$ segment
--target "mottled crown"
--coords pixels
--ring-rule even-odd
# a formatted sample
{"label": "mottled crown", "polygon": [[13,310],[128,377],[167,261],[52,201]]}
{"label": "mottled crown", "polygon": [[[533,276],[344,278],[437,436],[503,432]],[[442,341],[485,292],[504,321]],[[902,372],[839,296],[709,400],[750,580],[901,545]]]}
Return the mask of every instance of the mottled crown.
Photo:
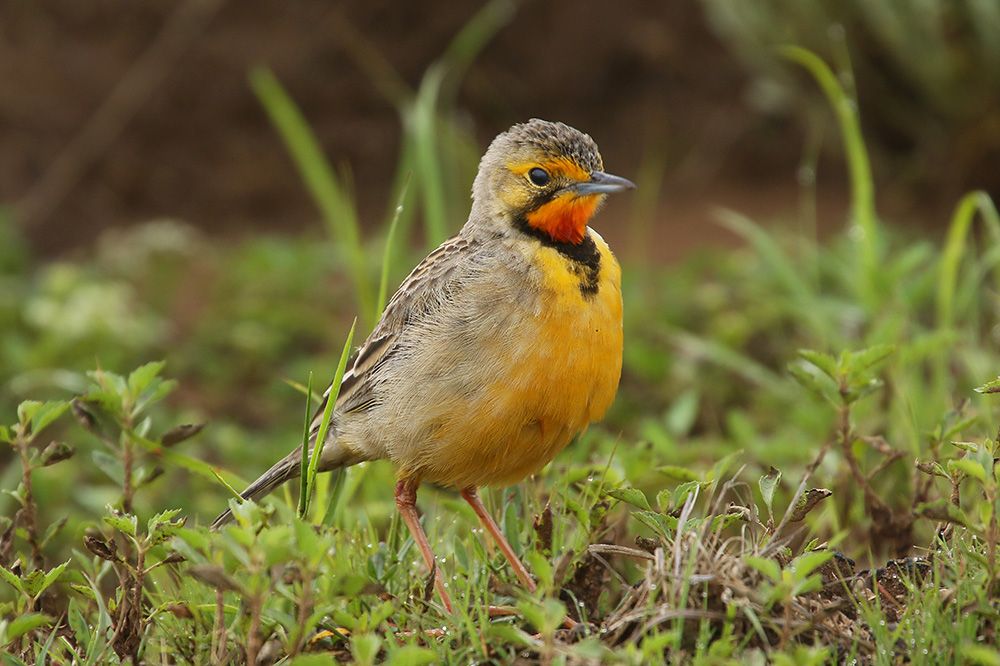
{"label": "mottled crown", "polygon": [[523,149],[539,151],[551,157],[563,157],[571,159],[588,171],[603,171],[603,163],[597,145],[589,135],[560,122],[552,122],[534,118],[525,123],[515,125],[495,138],[488,152],[494,152],[495,147],[507,153],[519,153]]}
{"label": "mottled crown", "polygon": [[473,200],[480,206],[491,210],[479,211],[488,214],[499,214],[504,212],[504,206],[498,194],[511,183],[509,166],[533,162],[539,163],[554,159],[569,159],[588,172],[603,171],[603,163],[596,144],[590,136],[563,123],[533,119],[525,123],[515,125],[495,138],[481,160],[479,171],[473,186]]}

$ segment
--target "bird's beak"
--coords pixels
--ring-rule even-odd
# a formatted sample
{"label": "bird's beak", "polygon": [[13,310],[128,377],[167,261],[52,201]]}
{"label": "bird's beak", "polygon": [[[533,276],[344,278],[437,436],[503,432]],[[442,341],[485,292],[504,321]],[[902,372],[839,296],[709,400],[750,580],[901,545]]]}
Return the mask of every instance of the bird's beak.
{"label": "bird's beak", "polygon": [[627,179],[599,171],[595,171],[591,173],[590,180],[573,185],[567,188],[570,191],[576,196],[581,196],[619,192],[637,188],[636,185]]}

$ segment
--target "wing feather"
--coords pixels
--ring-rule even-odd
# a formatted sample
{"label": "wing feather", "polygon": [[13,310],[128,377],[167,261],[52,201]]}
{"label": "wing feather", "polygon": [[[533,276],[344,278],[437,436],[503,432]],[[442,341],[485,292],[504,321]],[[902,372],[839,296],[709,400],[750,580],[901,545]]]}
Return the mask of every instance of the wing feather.
{"label": "wing feather", "polygon": [[[453,295],[469,263],[454,261],[455,254],[468,254],[480,243],[457,234],[431,252],[407,277],[389,302],[372,332],[347,364],[335,407],[335,413],[362,411],[374,404],[374,392],[379,371],[398,349],[397,343],[405,328],[422,319],[446,297]],[[327,390],[311,424],[311,432],[316,433],[332,387]]]}

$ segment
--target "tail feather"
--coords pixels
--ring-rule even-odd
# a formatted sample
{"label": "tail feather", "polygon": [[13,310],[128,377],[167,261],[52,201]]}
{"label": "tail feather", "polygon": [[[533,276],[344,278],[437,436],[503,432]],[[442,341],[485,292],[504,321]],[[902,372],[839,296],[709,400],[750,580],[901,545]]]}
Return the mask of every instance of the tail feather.
{"label": "tail feather", "polygon": [[[246,488],[240,495],[243,500],[256,501],[265,496],[284,483],[300,476],[301,468],[301,446],[279,461]],[[211,524],[211,529],[217,529],[232,520],[232,511],[228,509]]]}
{"label": "tail feather", "polygon": [[[276,488],[288,481],[300,477],[301,471],[302,447],[300,446],[275,464],[246,488],[240,495],[243,500],[256,501],[272,492]],[[328,441],[321,454],[319,465],[319,472],[326,472],[363,461],[365,457],[354,453],[336,443]],[[227,509],[211,525],[212,530],[218,529],[232,520],[231,510]]]}

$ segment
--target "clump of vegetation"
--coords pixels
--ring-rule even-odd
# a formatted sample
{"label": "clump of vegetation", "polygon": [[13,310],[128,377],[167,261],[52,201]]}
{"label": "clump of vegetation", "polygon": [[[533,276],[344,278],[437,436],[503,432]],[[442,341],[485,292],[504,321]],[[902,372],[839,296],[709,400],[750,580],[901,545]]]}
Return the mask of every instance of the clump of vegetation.
{"label": "clump of vegetation", "polygon": [[958,2],[939,0],[917,3],[818,0],[791,6],[774,0],[703,0],[702,4],[715,31],[755,77],[751,96],[762,110],[774,112],[807,100],[820,101],[781,61],[778,51],[784,44],[798,44],[836,64],[840,80],[861,97],[871,131],[877,133],[886,149],[878,156],[893,164],[894,180],[928,184],[945,192],[956,183],[978,182],[991,189],[997,184],[993,176],[998,139],[994,129],[1000,100],[1000,10],[995,3],[974,1]]}
{"label": "clump of vegetation", "polygon": [[[233,504],[235,523],[215,533],[205,529],[241,480],[211,463],[253,475],[301,439],[301,395],[274,378],[303,378],[311,367],[336,368],[332,331],[347,331],[356,310],[371,318],[393,277],[413,262],[387,238],[409,221],[406,178],[399,181],[383,235],[366,243],[357,229],[348,190],[322,158],[302,118],[274,78],[262,70],[253,79],[326,215],[339,252],[315,242],[262,239],[231,248],[210,248],[180,225],[160,224],[134,233],[119,260],[31,268],[4,264],[4,280],[20,299],[0,302],[4,375],[11,378],[0,412],[14,415],[0,431],[9,459],[0,534],[0,644],[5,664],[61,662],[307,663],[331,657],[360,664],[485,663],[643,664],[648,663],[995,663],[998,520],[995,418],[997,309],[994,297],[1000,220],[988,196],[974,192],[959,203],[944,244],[906,236],[880,221],[856,111],[830,71],[809,53],[790,48],[785,54],[810,69],[836,109],[854,184],[852,214],[844,234],[823,246],[807,234],[766,230],[732,212],[721,217],[748,240],[744,250],[693,258],[680,267],[626,273],[627,361],[618,403],[606,424],[593,428],[539,477],[485,499],[540,584],[535,595],[522,590],[466,505],[447,492],[422,496],[421,505],[458,611],[446,615],[393,508],[389,465],[370,464],[305,481],[305,503],[293,502],[291,491],[261,505]],[[436,141],[459,140],[431,75],[402,115],[419,118],[400,172],[420,171],[425,212],[443,232],[447,177],[435,172]],[[980,251],[971,228],[977,212],[984,221],[986,247]],[[317,304],[347,303],[332,313]]]}

